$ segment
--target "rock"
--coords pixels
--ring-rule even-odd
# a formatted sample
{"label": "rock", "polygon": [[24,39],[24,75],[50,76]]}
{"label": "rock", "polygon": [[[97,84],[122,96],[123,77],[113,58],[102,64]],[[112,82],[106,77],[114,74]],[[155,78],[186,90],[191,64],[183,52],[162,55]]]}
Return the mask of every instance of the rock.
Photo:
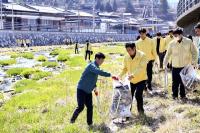
{"label": "rock", "polygon": [[41,113],[46,113],[50,111],[46,108],[44,108]]}
{"label": "rock", "polygon": [[18,75],[14,78],[17,80],[21,80],[22,78],[22,76]]}
{"label": "rock", "polygon": [[66,100],[62,99],[58,99],[56,102],[56,106],[65,106],[66,104]]}

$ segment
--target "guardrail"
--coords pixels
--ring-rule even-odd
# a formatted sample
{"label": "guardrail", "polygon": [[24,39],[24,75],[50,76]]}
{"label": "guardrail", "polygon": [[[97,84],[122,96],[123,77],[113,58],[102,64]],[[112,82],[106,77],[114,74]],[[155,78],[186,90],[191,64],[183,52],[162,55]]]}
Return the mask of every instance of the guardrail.
{"label": "guardrail", "polygon": [[199,2],[200,4],[200,0],[180,0],[177,6],[177,17],[181,16],[181,15],[190,9],[194,6],[198,4]]}

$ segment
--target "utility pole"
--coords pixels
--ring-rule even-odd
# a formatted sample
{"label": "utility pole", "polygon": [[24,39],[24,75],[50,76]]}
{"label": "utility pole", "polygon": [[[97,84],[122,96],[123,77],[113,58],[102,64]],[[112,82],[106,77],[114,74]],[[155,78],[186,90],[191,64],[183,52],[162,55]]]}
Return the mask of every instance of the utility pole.
{"label": "utility pole", "polygon": [[95,34],[95,0],[93,0],[93,31]]}
{"label": "utility pole", "polygon": [[14,17],[13,6],[13,2],[12,4],[12,30],[16,29],[14,27]]}
{"label": "utility pole", "polygon": [[78,31],[80,34],[80,0],[78,2]]}
{"label": "utility pole", "polygon": [[1,27],[0,28],[3,29],[3,19],[2,6],[2,0],[1,1]]}
{"label": "utility pole", "polygon": [[126,33],[125,32],[125,26],[124,17],[124,13],[122,13],[123,17],[123,22],[122,29],[123,27],[122,32],[123,30],[122,34]]}

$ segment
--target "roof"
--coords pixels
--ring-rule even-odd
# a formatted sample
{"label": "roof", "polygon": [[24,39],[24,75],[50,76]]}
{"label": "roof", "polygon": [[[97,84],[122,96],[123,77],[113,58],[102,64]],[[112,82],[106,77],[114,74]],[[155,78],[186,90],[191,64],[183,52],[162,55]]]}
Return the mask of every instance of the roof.
{"label": "roof", "polygon": [[3,3],[4,8],[9,10],[13,10],[26,11],[34,12],[37,10],[30,9],[24,6],[20,5],[16,3]]}
{"label": "roof", "polygon": [[[37,19],[50,20],[55,20],[60,21],[61,20],[65,20],[65,18],[63,17],[58,17],[44,16],[40,16],[26,15],[13,15],[14,17],[18,17],[26,19]],[[7,17],[12,17],[12,14],[8,14]]]}
{"label": "roof", "polygon": [[46,6],[37,6],[33,5],[35,6],[31,5],[27,5],[29,6],[39,11],[39,12],[46,13],[56,13],[54,14],[60,13],[64,13],[64,9],[59,8],[55,8]]}
{"label": "roof", "polygon": [[99,12],[98,14],[99,16],[110,17],[119,17],[121,16],[113,12]]}
{"label": "roof", "polygon": [[68,16],[72,16],[79,16],[77,15],[84,17],[93,17],[93,14],[88,13],[86,12],[75,10],[70,10],[68,11],[75,14],[71,15]]}
{"label": "roof", "polygon": [[120,22],[114,19],[109,19],[101,18],[102,23],[103,22],[112,23],[118,23]]}

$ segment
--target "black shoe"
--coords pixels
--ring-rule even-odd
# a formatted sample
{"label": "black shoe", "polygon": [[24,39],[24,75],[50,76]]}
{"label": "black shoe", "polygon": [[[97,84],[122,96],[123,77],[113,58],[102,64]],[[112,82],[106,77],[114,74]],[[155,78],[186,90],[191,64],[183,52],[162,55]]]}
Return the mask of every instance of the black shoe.
{"label": "black shoe", "polygon": [[139,111],[138,113],[140,117],[144,117],[145,115],[144,111]]}
{"label": "black shoe", "polygon": [[70,122],[71,124],[75,123],[75,120],[72,120],[71,118]]}
{"label": "black shoe", "polygon": [[93,124],[88,124],[88,130],[92,130],[94,128]]}
{"label": "black shoe", "polygon": [[183,102],[187,102],[188,99],[185,97],[181,97],[181,101]]}
{"label": "black shoe", "polygon": [[151,91],[153,90],[152,87],[148,87],[148,90]]}
{"label": "black shoe", "polygon": [[126,117],[126,121],[129,121],[130,119],[130,117]]}
{"label": "black shoe", "polygon": [[173,95],[173,100],[177,100],[179,98],[174,96]]}

